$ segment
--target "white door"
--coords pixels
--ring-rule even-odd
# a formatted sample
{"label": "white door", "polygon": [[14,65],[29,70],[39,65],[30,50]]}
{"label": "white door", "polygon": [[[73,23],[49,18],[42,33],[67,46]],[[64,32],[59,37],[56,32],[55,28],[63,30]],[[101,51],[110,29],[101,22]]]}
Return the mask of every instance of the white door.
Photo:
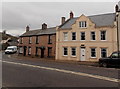
{"label": "white door", "polygon": [[85,61],[85,48],[81,48],[80,53],[80,61]]}

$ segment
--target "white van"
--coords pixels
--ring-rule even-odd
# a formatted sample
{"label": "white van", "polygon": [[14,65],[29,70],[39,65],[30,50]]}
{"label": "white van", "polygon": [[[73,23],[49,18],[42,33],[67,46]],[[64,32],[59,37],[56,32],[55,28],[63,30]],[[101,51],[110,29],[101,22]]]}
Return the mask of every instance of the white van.
{"label": "white van", "polygon": [[5,54],[14,53],[18,52],[17,51],[17,46],[8,46],[6,50],[5,49]]}

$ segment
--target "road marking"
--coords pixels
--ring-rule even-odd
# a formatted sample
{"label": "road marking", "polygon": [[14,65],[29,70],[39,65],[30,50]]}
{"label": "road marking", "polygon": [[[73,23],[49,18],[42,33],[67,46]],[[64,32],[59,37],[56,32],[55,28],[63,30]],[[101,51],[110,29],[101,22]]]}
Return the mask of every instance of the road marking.
{"label": "road marking", "polygon": [[82,76],[94,78],[98,79],[105,80],[118,83],[119,81],[119,79],[106,77],[102,76],[89,74],[80,72],[76,72],[67,70],[60,69],[47,67],[39,66],[29,64],[19,63],[6,61],[1,61],[5,63],[6,63],[19,65],[32,67],[42,69],[51,70],[65,73],[73,74]]}

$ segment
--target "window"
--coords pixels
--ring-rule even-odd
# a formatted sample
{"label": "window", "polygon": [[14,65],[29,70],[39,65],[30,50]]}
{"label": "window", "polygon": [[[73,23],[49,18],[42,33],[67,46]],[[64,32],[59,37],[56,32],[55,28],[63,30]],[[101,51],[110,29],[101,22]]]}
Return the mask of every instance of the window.
{"label": "window", "polygon": [[76,56],[76,48],[74,47],[72,48],[71,49],[71,54],[72,56]]}
{"label": "window", "polygon": [[28,47],[28,55],[31,55],[31,47]]}
{"label": "window", "polygon": [[100,35],[101,33],[101,40],[106,40],[106,31],[101,31]]}
{"label": "window", "polygon": [[23,42],[23,37],[21,37],[20,40],[20,44],[24,43]]}
{"label": "window", "polygon": [[103,57],[107,57],[107,49],[105,48],[101,48],[101,55],[102,59]]}
{"label": "window", "polygon": [[86,21],[80,21],[79,23],[79,27],[84,28],[88,27],[87,26],[87,25]]}
{"label": "window", "polygon": [[81,32],[81,40],[85,40],[85,32]]}
{"label": "window", "polygon": [[39,42],[39,36],[36,36],[36,44],[40,43]]}
{"label": "window", "polygon": [[62,33],[64,34],[64,41],[67,41],[68,39],[68,33],[66,32]]}
{"label": "window", "polygon": [[66,56],[68,55],[68,49],[69,48],[65,47],[63,49],[64,52],[63,55]]}
{"label": "window", "polygon": [[48,47],[48,57],[51,57],[52,55],[52,47]]}
{"label": "window", "polygon": [[91,48],[91,57],[94,58],[96,57],[96,48]]}
{"label": "window", "polygon": [[32,42],[32,37],[29,37],[29,44],[33,43]]}
{"label": "window", "polygon": [[76,32],[72,32],[72,40],[76,40]]}
{"label": "window", "polygon": [[22,54],[23,52],[23,47],[19,47],[19,53]]}
{"label": "window", "polygon": [[95,36],[95,32],[91,32],[91,40],[96,40]]}
{"label": "window", "polygon": [[52,35],[49,35],[48,38],[48,44],[52,44]]}
{"label": "window", "polygon": [[114,58],[118,58],[118,54],[119,54],[119,59],[120,57],[120,53],[115,52],[117,53],[113,53],[111,57]]}

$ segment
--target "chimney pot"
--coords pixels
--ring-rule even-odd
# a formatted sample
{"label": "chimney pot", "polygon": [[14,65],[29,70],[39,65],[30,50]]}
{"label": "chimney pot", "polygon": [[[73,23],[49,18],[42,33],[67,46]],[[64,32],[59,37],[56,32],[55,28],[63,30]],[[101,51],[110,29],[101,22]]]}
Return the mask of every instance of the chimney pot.
{"label": "chimney pot", "polygon": [[61,20],[61,24],[65,23],[65,17],[62,17]]}
{"label": "chimney pot", "polygon": [[47,29],[47,24],[43,23],[42,26],[42,30]]}
{"label": "chimney pot", "polygon": [[115,7],[115,11],[118,12],[119,10],[119,6],[117,4]]}
{"label": "chimney pot", "polygon": [[74,15],[72,11],[70,13],[70,19],[74,17]]}
{"label": "chimney pot", "polygon": [[27,33],[30,29],[30,28],[27,24],[26,31]]}

